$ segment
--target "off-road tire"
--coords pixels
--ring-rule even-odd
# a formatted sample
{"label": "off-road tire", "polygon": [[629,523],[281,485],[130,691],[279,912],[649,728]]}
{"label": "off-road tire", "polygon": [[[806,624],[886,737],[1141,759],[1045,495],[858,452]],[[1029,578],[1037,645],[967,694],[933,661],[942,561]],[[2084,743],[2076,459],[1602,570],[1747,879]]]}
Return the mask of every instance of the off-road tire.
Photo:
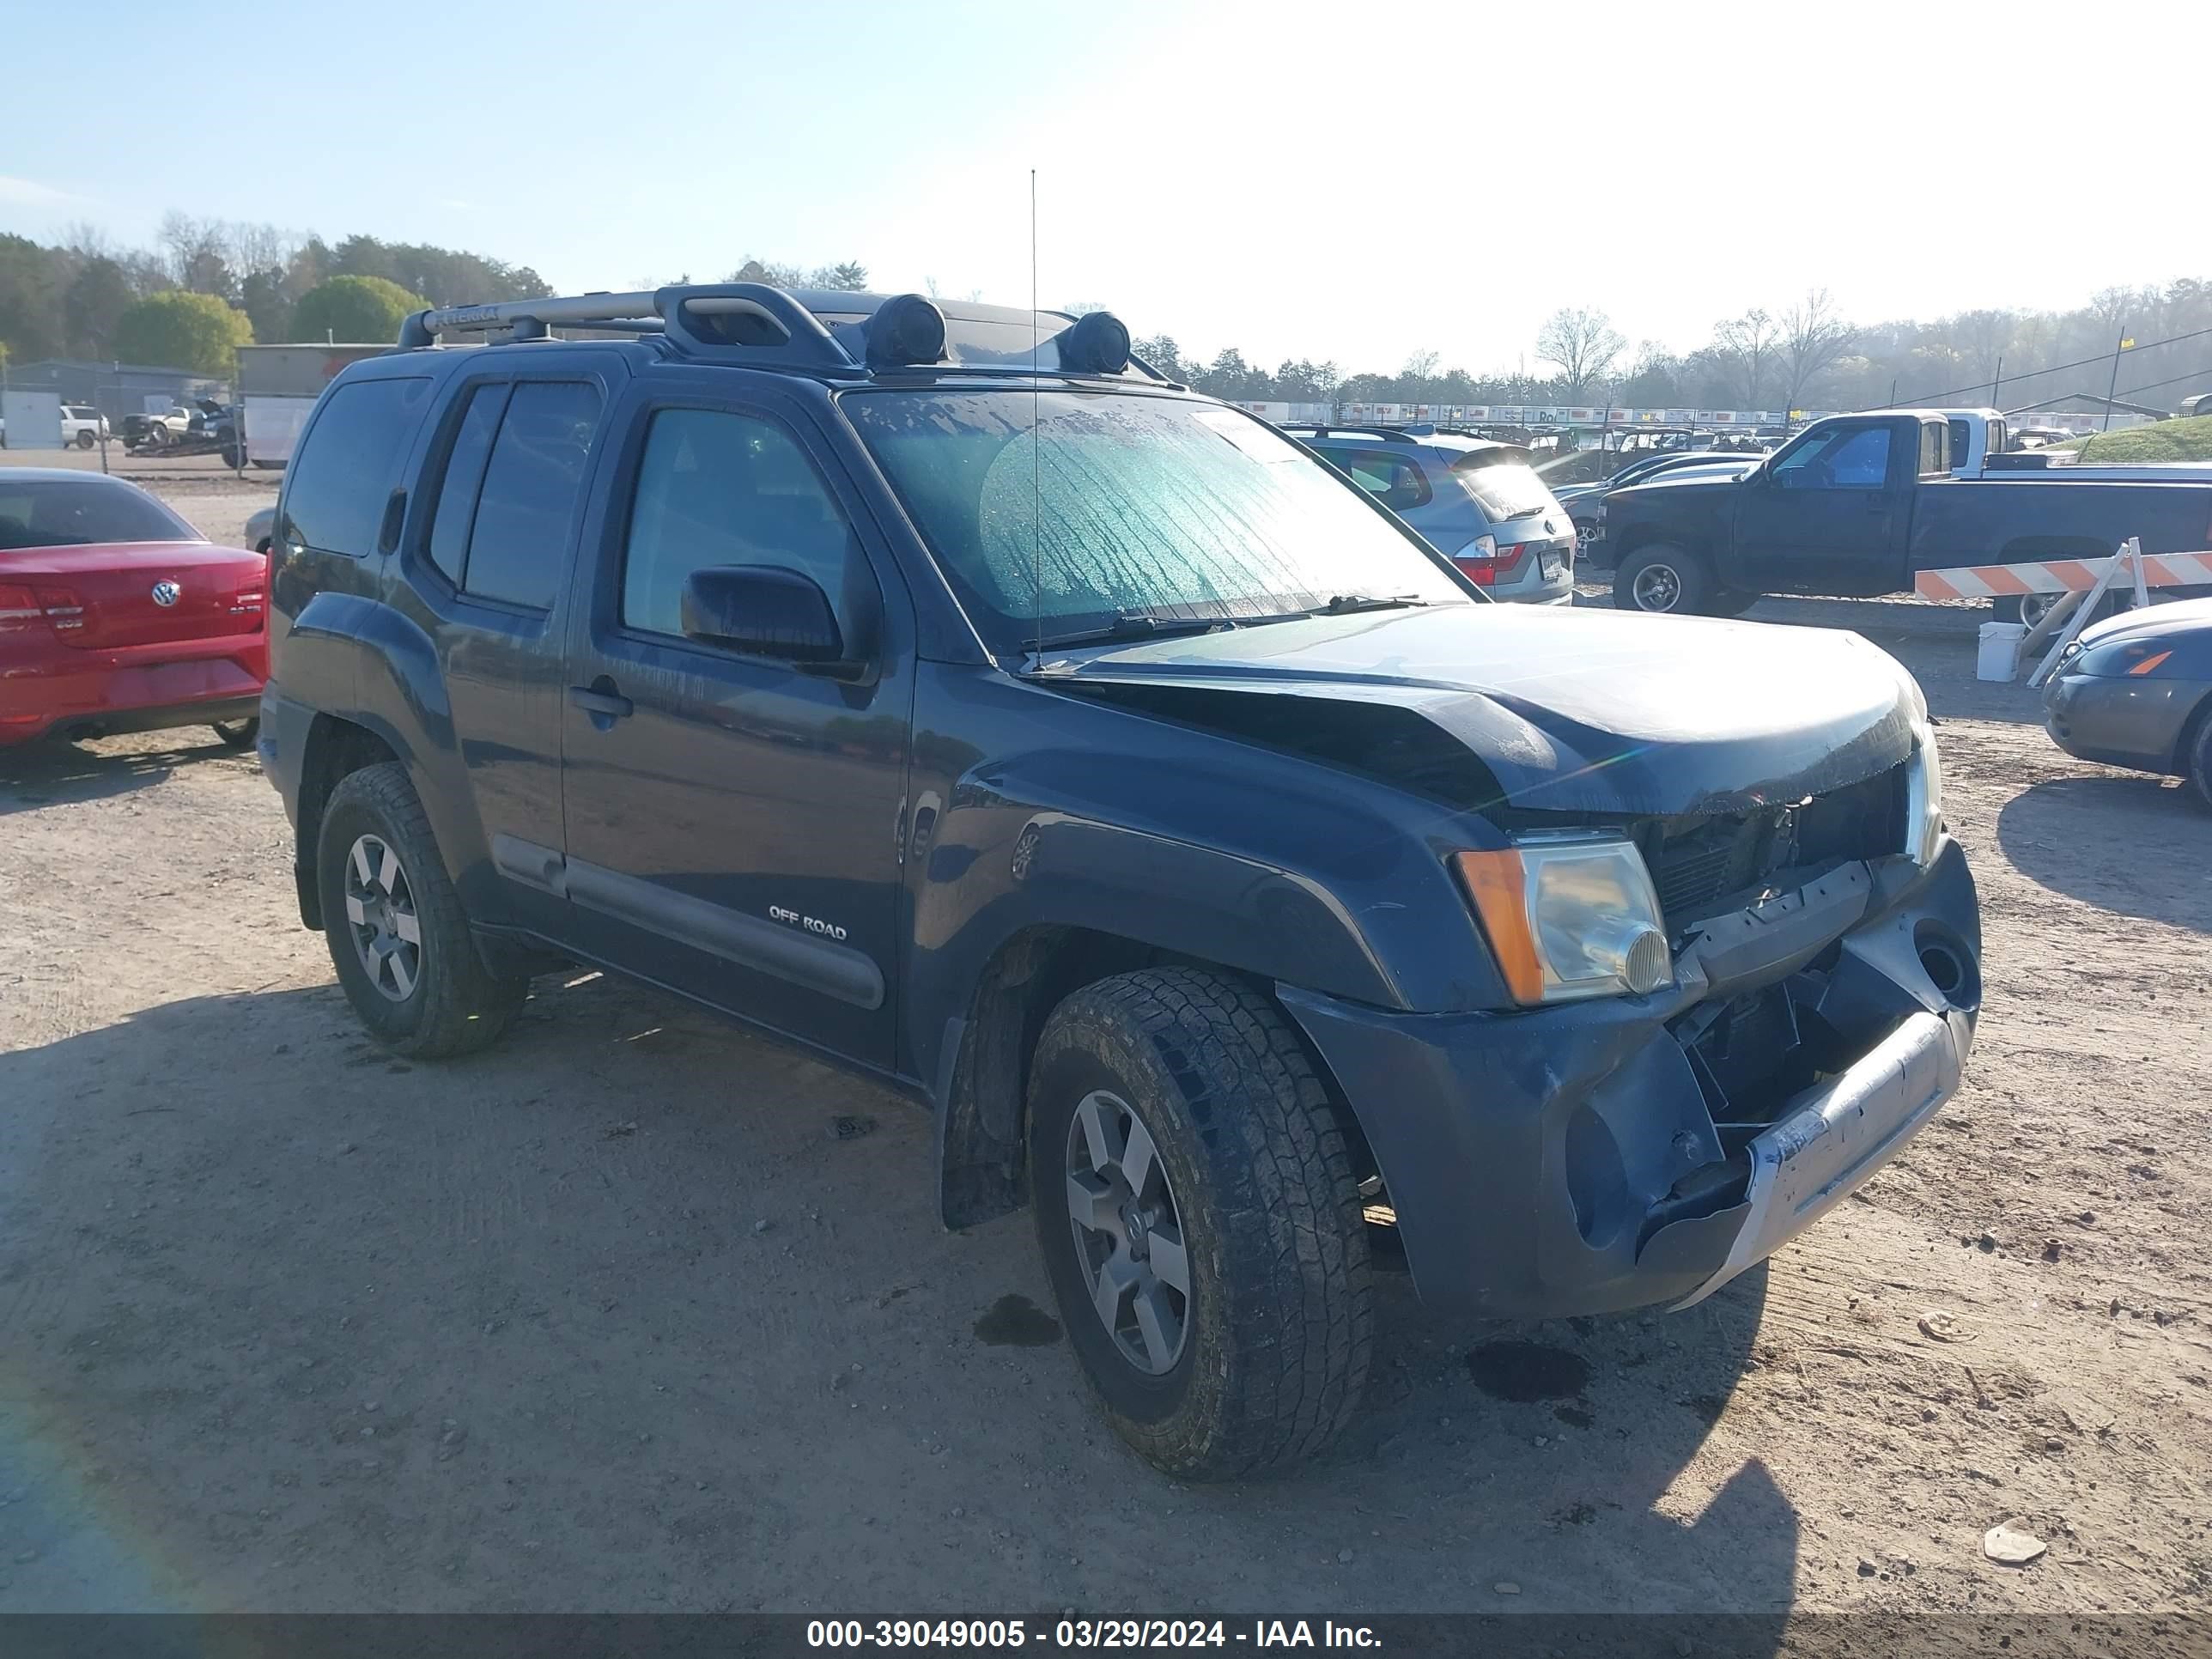
{"label": "off-road tire", "polygon": [[[329,948],[338,980],[358,1018],[378,1042],[403,1057],[423,1059],[451,1057],[482,1049],[497,1039],[527,995],[527,978],[492,973],[476,948],[465,913],[444,865],[421,804],[401,764],[386,762],[356,771],[340,781],[325,806],[317,852],[317,878]],[[346,872],[351,848],[362,834],[374,835],[398,856],[411,893],[420,931],[419,969],[410,994],[396,1002],[373,984],[354,939],[347,909]]]}
{"label": "off-road tire", "polygon": [[[1291,1024],[1272,1001],[1252,988],[1200,969],[1169,968],[1115,975],[1074,992],[1050,1016],[1034,1053],[1029,1099],[1031,1193],[1040,1243],[1071,1341],[1112,1428],[1154,1467],[1178,1479],[1220,1480],[1248,1476],[1308,1458],[1328,1446],[1353,1417],[1365,1382],[1372,1345],[1372,1291],[1361,1194],[1346,1139],[1328,1092]],[[1090,1298],[1071,1225],[1066,1158],[1071,1123],[1080,1103],[1100,1089],[1118,1095],[1146,1125],[1176,1201],[1190,1279],[1181,1355],[1164,1374],[1148,1375],[1123,1355]]]}
{"label": "off-road tire", "polygon": [[[1702,614],[1713,596],[1715,585],[1703,557],[1677,545],[1650,542],[1619,561],[1613,577],[1614,606],[1653,614]],[[1673,592],[1672,603],[1650,602],[1668,590]],[[1671,574],[1671,589],[1662,573]]]}

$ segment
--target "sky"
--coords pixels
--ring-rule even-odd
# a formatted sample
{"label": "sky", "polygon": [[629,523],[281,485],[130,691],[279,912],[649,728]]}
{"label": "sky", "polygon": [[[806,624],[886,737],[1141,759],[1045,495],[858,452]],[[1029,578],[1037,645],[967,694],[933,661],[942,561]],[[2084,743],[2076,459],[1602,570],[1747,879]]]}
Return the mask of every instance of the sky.
{"label": "sky", "polygon": [[1139,335],[1172,334],[1188,355],[1236,345],[1255,363],[1297,356],[1389,373],[1423,349],[1478,374],[1530,363],[1541,320],[1559,306],[1598,306],[1629,340],[1692,349],[1720,319],[1826,286],[1852,319],[1929,319],[1972,307],[2071,307],[2103,286],[2212,276],[2212,218],[2202,164],[2212,5],[1925,5],[1490,4],[957,3],[612,5],[562,0],[500,9],[477,29],[438,8],[375,14],[319,0],[213,9],[116,0],[97,10],[0,0],[0,59],[15,96],[0,112],[0,229],[47,240],[86,221],[126,243],[149,243],[164,211],[466,248],[534,267],[561,292],[724,276],[744,255],[811,264],[859,258],[874,286],[1022,303],[1030,293],[1030,170],[1037,171],[1037,286],[1043,304],[1106,303]]}

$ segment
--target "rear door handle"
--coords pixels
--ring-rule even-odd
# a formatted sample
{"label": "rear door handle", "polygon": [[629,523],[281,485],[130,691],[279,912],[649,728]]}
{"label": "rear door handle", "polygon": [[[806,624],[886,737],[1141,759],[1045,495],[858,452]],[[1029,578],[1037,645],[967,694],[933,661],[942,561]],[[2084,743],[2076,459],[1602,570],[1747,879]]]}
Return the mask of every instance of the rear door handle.
{"label": "rear door handle", "polygon": [[611,689],[611,682],[602,679],[590,687],[570,687],[568,698],[573,705],[596,716],[610,719],[626,718],[634,712],[634,703]]}

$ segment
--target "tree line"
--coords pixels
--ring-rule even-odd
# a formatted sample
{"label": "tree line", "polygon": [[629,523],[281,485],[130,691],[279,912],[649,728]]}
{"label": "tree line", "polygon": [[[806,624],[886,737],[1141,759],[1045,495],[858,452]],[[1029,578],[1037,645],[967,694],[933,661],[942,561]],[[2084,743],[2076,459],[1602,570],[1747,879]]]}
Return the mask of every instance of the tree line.
{"label": "tree line", "polygon": [[[2008,408],[2106,392],[2162,410],[2212,386],[2212,280],[2185,277],[2160,286],[2109,287],[2067,311],[1969,309],[1922,320],[1853,323],[1824,288],[1716,321],[1705,344],[1680,354],[1653,340],[1632,346],[1601,309],[1583,304],[1559,308],[1537,330],[1532,359],[1507,372],[1445,368],[1435,349],[1414,351],[1395,373],[1344,370],[1336,362],[1285,358],[1272,370],[1230,345],[1206,357],[1164,333],[1137,342],[1138,353],[1170,377],[1234,401],[1589,405],[1761,410],[1869,408],[1893,403],[1996,403]],[[535,270],[474,252],[354,234],[337,240],[171,212],[152,247],[120,246],[89,223],[72,227],[53,245],[0,234],[0,357],[19,363],[55,356],[161,364],[220,376],[232,368],[236,346],[252,342],[390,340],[406,312],[423,306],[544,297],[551,290]],[[866,287],[868,268],[854,260],[811,268],[745,256],[725,279],[848,290]],[[2120,339],[2132,339],[2113,381],[2111,358]]]}
{"label": "tree line", "polygon": [[1534,366],[1480,374],[1442,367],[1437,351],[1417,350],[1397,372],[1343,372],[1336,362],[1285,359],[1272,372],[1231,346],[1206,359],[1165,334],[1136,342],[1137,353],[1175,379],[1226,400],[1497,405],[1577,405],[1750,410],[1850,410],[1895,404],[1994,403],[2011,410],[2057,399],[2106,396],[2169,411],[2185,396],[2212,390],[2212,280],[2184,277],[2161,286],[2111,287],[2063,312],[1985,308],[1952,313],[1934,319],[1854,324],[1824,288],[1715,322],[1706,344],[1682,354],[1646,339],[1632,349],[1603,311],[1589,306],[1563,307],[1545,320],[1534,339]]}
{"label": "tree line", "polygon": [[[232,372],[237,347],[249,343],[391,341],[406,313],[426,306],[540,298],[553,291],[535,270],[478,253],[356,234],[331,241],[268,225],[198,218],[172,211],[151,247],[122,246],[92,223],[76,224],[50,246],[15,234],[0,234],[0,362],[24,363],[58,357],[171,367],[218,377]],[[866,287],[867,268],[852,260],[810,270],[746,256],[726,279],[852,289]]]}

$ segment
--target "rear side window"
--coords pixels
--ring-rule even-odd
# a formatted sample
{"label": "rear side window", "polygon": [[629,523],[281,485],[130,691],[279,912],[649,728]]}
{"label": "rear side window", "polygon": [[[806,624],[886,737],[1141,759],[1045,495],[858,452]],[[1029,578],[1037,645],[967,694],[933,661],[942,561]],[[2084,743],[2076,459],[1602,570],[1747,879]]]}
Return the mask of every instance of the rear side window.
{"label": "rear side window", "polygon": [[374,551],[386,506],[427,396],[427,378],[368,379],[332,391],[287,470],[283,506],[295,539],[317,550],[363,558]]}
{"label": "rear side window", "polygon": [[802,448],[784,429],[764,419],[731,412],[670,408],[655,414],[640,465],[625,557],[621,614],[625,627],[665,635],[681,635],[681,591],[692,571],[710,567],[764,566],[794,569],[812,578],[830,599],[842,626],[851,625],[842,600],[858,553],[848,523]]}
{"label": "rear side window", "polygon": [[600,410],[599,392],[588,382],[523,382],[514,385],[486,462],[468,537],[460,586],[472,595],[533,609],[549,609],[564,574],[563,563]]}
{"label": "rear side window", "polygon": [[1408,455],[1377,450],[1324,449],[1322,453],[1351,477],[1355,483],[1395,512],[1402,512],[1424,505],[1432,498],[1432,492],[1419,463]]}
{"label": "rear side window", "polygon": [[[1921,451],[1918,471],[1921,477],[1940,476],[1949,470],[1952,450],[1948,441],[1952,432],[1963,433],[1963,422],[1952,423],[1948,433],[1945,423],[1924,423],[1921,429]],[[1957,440],[1957,453],[1963,458],[1966,441],[1961,434]]]}

